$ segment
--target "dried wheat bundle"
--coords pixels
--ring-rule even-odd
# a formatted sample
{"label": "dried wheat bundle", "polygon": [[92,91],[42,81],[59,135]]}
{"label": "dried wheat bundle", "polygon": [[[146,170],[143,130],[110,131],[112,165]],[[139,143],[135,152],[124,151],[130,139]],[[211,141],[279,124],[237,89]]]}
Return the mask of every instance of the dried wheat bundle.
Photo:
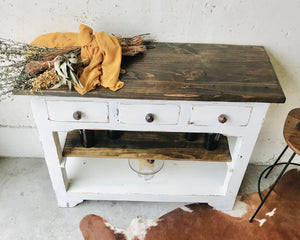
{"label": "dried wheat bundle", "polygon": [[54,68],[50,69],[52,70],[48,70],[38,76],[38,77],[30,79],[31,84],[32,86],[31,92],[43,90],[49,89],[53,87],[59,80],[59,78]]}

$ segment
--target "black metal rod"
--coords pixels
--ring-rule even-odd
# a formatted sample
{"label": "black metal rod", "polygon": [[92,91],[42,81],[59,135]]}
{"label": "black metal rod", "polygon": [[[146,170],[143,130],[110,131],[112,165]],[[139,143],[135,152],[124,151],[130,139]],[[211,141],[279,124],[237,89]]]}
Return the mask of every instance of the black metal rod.
{"label": "black metal rod", "polygon": [[275,182],[271,187],[269,191],[259,206],[256,211],[253,215],[249,221],[251,223],[263,205],[269,196],[270,194],[273,190],[277,183],[280,179],[291,162],[296,154],[294,151],[292,155],[286,164],[283,169],[280,173]]}
{"label": "black metal rod", "polygon": [[[263,201],[263,197],[262,197],[260,188],[261,182],[261,180],[265,173],[266,172],[272,167],[274,166],[272,165],[269,166],[263,170],[263,171],[260,175],[258,182],[258,190],[259,196],[261,200],[262,201]],[[286,165],[288,163],[286,162],[280,162],[282,163],[277,163],[276,166],[282,165]],[[300,164],[291,162],[289,165],[292,165],[300,167]]]}
{"label": "black metal rod", "polygon": [[285,152],[288,148],[288,145],[286,145],[286,146],[275,162],[269,170],[265,177],[266,179],[271,172],[275,166],[281,158]]}

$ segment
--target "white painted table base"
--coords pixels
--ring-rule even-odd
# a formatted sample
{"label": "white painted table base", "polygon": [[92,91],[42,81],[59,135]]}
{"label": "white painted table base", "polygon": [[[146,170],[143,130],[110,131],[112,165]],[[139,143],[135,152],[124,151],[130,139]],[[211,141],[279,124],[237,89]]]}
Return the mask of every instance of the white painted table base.
{"label": "white painted table base", "polygon": [[[226,210],[232,209],[242,180],[268,108],[268,103],[171,101],[161,100],[136,100],[118,99],[54,97],[34,96],[32,100],[32,107],[54,191],[55,191],[59,207],[72,207],[85,200],[119,200],[142,201],[195,202],[205,202],[217,209]],[[215,132],[228,136],[229,146],[232,162],[212,162],[166,161],[164,168],[151,181],[143,181],[130,169],[126,160],[122,159],[66,158],[62,157],[62,150],[65,132],[76,129],[88,129],[142,131],[195,132]],[[155,119],[153,123],[147,123],[144,119],[146,113],[154,113]],[[77,121],[72,118],[73,112],[80,110],[83,114],[82,120]],[[217,118],[219,114],[224,114],[229,118],[225,124],[218,123]]]}

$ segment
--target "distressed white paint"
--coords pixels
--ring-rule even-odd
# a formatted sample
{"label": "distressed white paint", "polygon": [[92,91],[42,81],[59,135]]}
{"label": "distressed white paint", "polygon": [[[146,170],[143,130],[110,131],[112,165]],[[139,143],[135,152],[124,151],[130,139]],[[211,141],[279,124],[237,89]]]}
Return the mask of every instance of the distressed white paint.
{"label": "distressed white paint", "polygon": [[66,159],[66,169],[70,184],[68,191],[68,196],[73,197],[77,194],[84,198],[94,199],[101,198],[108,198],[120,195],[119,198],[131,200],[158,201],[172,201],[170,202],[183,201],[190,202],[198,200],[205,202],[212,197],[207,195],[216,196],[222,196],[224,193],[223,183],[226,175],[227,168],[226,163],[205,162],[177,161],[165,161],[164,167],[149,181],[145,181],[138,176],[128,165],[128,160],[123,159],[72,158]]}
{"label": "distressed white paint", "polygon": [[[128,104],[120,103],[119,106],[119,119],[118,119],[121,124],[140,124],[145,125],[149,124],[168,125],[173,125],[178,123],[180,108],[178,105],[170,104],[166,105],[150,104]],[[151,114],[154,116],[154,121],[150,123],[145,120],[146,115]]]}
{"label": "distressed white paint", "polygon": [[62,207],[74,206],[73,201],[66,201],[66,193],[69,183],[66,174],[66,168],[61,168],[62,158],[62,151],[59,139],[58,133],[53,131],[49,131],[46,126],[47,122],[49,122],[47,109],[45,101],[39,101],[32,105],[34,118],[37,123],[37,126],[42,144],[44,155],[47,165],[51,181],[56,195],[57,201],[59,206]]}
{"label": "distressed white paint", "polygon": [[[243,179],[247,166],[259,133],[265,117],[266,113],[268,109],[268,104],[255,104],[252,109],[252,113],[246,128],[249,131],[244,135],[237,135],[239,136],[236,141],[234,147],[232,145],[230,148],[231,153],[232,161],[229,165],[229,169],[223,186],[227,186],[227,194],[235,199],[237,195],[240,185],[240,180]],[[230,140],[229,144],[233,144],[235,142]]]}
{"label": "distressed white paint", "polygon": [[[247,106],[241,107],[237,106],[223,107],[221,111],[220,110],[219,106],[215,106],[211,105],[207,106],[197,106],[197,105],[192,108],[191,118],[190,122],[196,125],[208,126],[212,125],[214,126],[218,124],[222,125],[223,126],[246,126],[248,123],[252,109],[252,108]],[[226,117],[226,122],[224,123],[220,123],[217,117],[221,115],[225,115]]]}
{"label": "distressed white paint", "polygon": [[[48,112],[48,116],[49,120],[53,121],[57,121],[80,122],[109,122],[108,115],[108,102],[97,102],[87,101],[83,102],[75,101],[47,101],[46,103]],[[73,113],[77,111],[81,113],[81,117],[77,120],[73,118]]]}
{"label": "distressed white paint", "polygon": [[[0,0],[1,18],[0,37],[8,38],[26,42],[30,42],[37,36],[44,33],[58,31],[63,32],[70,31],[77,32],[80,23],[88,24],[96,31],[104,31],[108,33],[121,34],[125,36],[131,36],[141,33],[150,32],[152,37],[159,41],[211,43],[246,44],[262,45],[266,47],[288,100],[284,105],[275,104],[271,106],[254,150],[251,162],[269,163],[273,161],[280,152],[284,145],[282,134],[283,123],[287,113],[291,108],[299,106],[300,98],[300,50],[299,46],[300,30],[298,26],[300,4],[299,0],[291,0],[287,2],[280,0],[251,0],[231,1],[209,0],[198,1],[194,0],[179,1],[167,0],[163,1],[155,0],[132,0],[116,1],[106,0],[100,1],[65,0],[40,1],[32,0],[25,1],[13,0]],[[26,125],[34,125],[31,118],[31,114],[26,97],[14,97],[15,101],[6,101],[0,104],[0,124],[4,128],[9,125],[5,131],[10,133],[6,142],[2,142],[2,149],[10,148],[9,142],[14,141],[18,148],[16,153],[4,150],[0,155],[19,156],[23,153],[27,154],[28,149],[20,143],[15,132],[12,128],[22,128]],[[40,146],[33,143],[38,140],[32,140],[32,151],[36,153],[41,152]],[[27,136],[28,140],[33,136]]]}
{"label": "distressed white paint", "polygon": [[[112,200],[198,202],[206,202],[218,209],[228,210],[232,208],[240,185],[268,107],[267,103],[241,103],[211,102],[180,101],[125,99],[76,98],[35,96],[32,101],[33,111],[42,142],[48,168],[59,206],[73,206],[87,199],[92,200]],[[63,144],[58,132],[66,132],[75,129],[106,129],[136,131],[192,132],[217,132],[231,136],[229,140],[232,162],[209,162],[185,161],[165,161],[164,168],[150,181],[140,181],[124,159],[108,159],[78,158],[63,158],[61,148]],[[195,104],[201,109],[207,109],[211,106],[222,114],[224,109],[231,113],[234,119],[234,109],[241,109],[246,108],[251,109],[251,114],[247,111],[239,111],[240,119],[249,118],[247,125],[225,125],[217,123],[209,126],[193,125],[189,120],[192,114]],[[92,121],[65,121],[73,115],[72,111],[67,111],[66,115],[62,114],[64,118],[53,121],[51,117],[56,114],[49,114],[49,106],[55,112],[63,112],[66,104],[70,106],[70,102],[74,102],[74,106],[78,105],[83,113],[88,112],[92,106],[109,106],[109,121],[103,122],[101,117]],[[128,105],[131,113],[131,119],[139,119],[141,110],[149,110],[158,116],[174,111],[176,114],[167,114],[177,120],[169,120],[174,124],[168,124],[164,121],[159,121],[155,124],[148,124],[144,119],[142,124],[133,124],[129,121],[121,121],[126,114],[118,114],[122,111],[128,114]]]}

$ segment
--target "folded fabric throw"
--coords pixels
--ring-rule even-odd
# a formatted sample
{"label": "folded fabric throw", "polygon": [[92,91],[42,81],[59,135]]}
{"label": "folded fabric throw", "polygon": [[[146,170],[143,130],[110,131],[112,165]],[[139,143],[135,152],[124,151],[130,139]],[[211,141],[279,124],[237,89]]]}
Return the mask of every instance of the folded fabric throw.
{"label": "folded fabric throw", "polygon": [[85,25],[81,24],[79,28],[80,33],[75,33],[71,32],[63,33],[58,32],[45,34],[38,37],[30,44],[40,46],[63,48],[74,46],[81,46],[81,58],[86,59],[85,64],[86,66],[81,74],[79,79],[84,88],[82,88],[75,86],[76,91],[82,95],[100,85],[111,90],[115,91],[123,87],[124,82],[120,81],[119,78],[122,54],[121,46],[116,38],[105,33],[105,32],[93,33],[93,29]]}

